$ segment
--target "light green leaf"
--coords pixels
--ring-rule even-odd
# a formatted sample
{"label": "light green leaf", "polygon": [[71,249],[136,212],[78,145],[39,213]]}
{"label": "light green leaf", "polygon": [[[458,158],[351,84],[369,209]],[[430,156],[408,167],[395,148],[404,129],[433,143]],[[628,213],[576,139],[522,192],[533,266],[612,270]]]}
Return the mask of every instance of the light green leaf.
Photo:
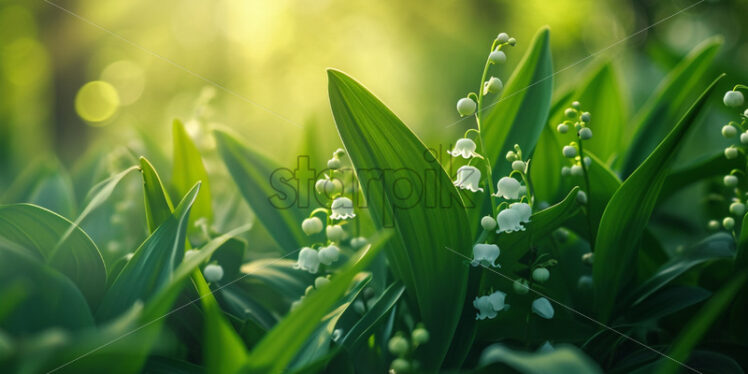
{"label": "light green leaf", "polygon": [[299,191],[275,173],[280,167],[255,151],[227,132],[217,130],[213,132],[217,142],[218,150],[240,191],[258,218],[258,222],[262,224],[279,246],[283,253],[289,253],[302,247],[308,240],[301,229],[301,221],[305,218],[305,214],[299,208],[298,201],[281,200],[286,197],[293,196]]}
{"label": "light green leaf", "polygon": [[192,228],[194,222],[198,219],[203,218],[212,219],[212,206],[210,188],[208,176],[199,151],[179,120],[175,119],[173,123],[173,155],[174,165],[172,179],[172,183],[177,193],[181,196],[189,192],[193,185],[198,182],[201,182],[200,193],[195,202],[190,217],[188,229]]}
{"label": "light green leaf", "polygon": [[445,171],[420,140],[380,101],[359,83],[343,73],[335,70],[328,70],[330,102],[339,134],[353,165],[370,211],[377,227],[395,227],[398,234],[386,249],[392,271],[406,286],[411,303],[419,311],[420,319],[433,334],[432,343],[423,347],[423,355],[430,358],[423,363],[432,369],[438,367],[444,358],[456,328],[465,301],[468,276],[468,269],[449,249],[470,257],[471,234],[460,197]]}
{"label": "light green leaf", "polygon": [[595,303],[601,319],[605,322],[611,317],[615,301],[621,289],[631,274],[630,270],[634,264],[638,250],[636,246],[646,227],[677,150],[709,95],[722,75],[712,82],[668,135],[657,147],[654,151],[619,188],[608,203],[601,220],[595,243],[595,260],[593,271],[595,290]]}
{"label": "light green leaf", "polygon": [[713,38],[703,42],[694,48],[664,79],[653,94],[642,107],[632,121],[635,134],[627,149],[627,153],[621,164],[622,175],[627,176],[635,170],[655,148],[658,143],[669,133],[673,126],[682,115],[684,106],[693,100],[699,87],[703,85],[709,67],[722,43],[721,38]]}
{"label": "light green leaf", "polygon": [[142,175],[144,187],[145,211],[148,224],[149,232],[153,232],[165,221],[171,216],[173,210],[173,206],[167,192],[164,188],[159,176],[149,161],[144,157],[140,157],[140,168]]}
{"label": "light green leaf", "polygon": [[374,238],[369,246],[362,250],[353,258],[337,273],[333,277],[330,283],[305,297],[301,304],[293,310],[267,334],[254,348],[251,353],[245,370],[254,373],[279,373],[283,372],[307,339],[316,329],[319,321],[325,316],[345,292],[356,275],[367,267],[378,253],[391,235],[391,231],[387,231]]}
{"label": "light green leaf", "polygon": [[496,363],[503,363],[521,373],[532,374],[565,374],[569,373],[582,374],[597,374],[602,372],[596,363],[576,347],[569,345],[561,345],[548,352],[537,352],[533,353],[516,351],[511,350],[504,346],[497,344],[485,349],[481,356],[479,363],[481,367]]}

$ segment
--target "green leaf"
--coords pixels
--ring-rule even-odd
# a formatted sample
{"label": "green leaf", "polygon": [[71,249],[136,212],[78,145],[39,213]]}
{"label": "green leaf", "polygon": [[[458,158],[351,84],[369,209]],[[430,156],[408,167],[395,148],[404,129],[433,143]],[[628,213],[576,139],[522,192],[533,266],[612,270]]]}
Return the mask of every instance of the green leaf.
{"label": "green leaf", "polygon": [[743,271],[733,275],[731,279],[715,293],[713,297],[709,300],[689,322],[683,329],[674,341],[675,342],[668,353],[670,359],[666,358],[660,359],[661,363],[656,372],[658,374],[669,374],[676,373],[682,368],[674,360],[685,362],[693,349],[724,310],[730,305],[737,294],[742,288],[748,278],[748,272]]}
{"label": "green leaf", "polygon": [[400,299],[405,289],[399,282],[395,282],[388,287],[370,309],[360,318],[356,324],[352,326],[340,340],[338,344],[347,348],[352,348],[356,346],[361,342],[368,338],[373,328],[384,318]]}
{"label": "green leaf", "polygon": [[[13,205],[0,206],[0,236],[26,249],[30,255],[47,264],[68,277],[76,284],[92,307],[97,304],[106,287],[106,279],[107,275],[104,261],[98,249],[89,236],[78,226],[67,219],[49,210],[30,204],[17,204]],[[63,238],[71,228],[70,234]]]}
{"label": "green leaf", "polygon": [[288,196],[295,196],[297,190],[275,172],[282,169],[277,165],[256,152],[232,135],[223,131],[217,130],[213,132],[217,142],[218,150],[240,191],[258,218],[257,222],[261,223],[285,254],[301,248],[308,240],[301,229],[301,221],[305,218],[305,214],[298,207],[297,200],[289,203]]}
{"label": "green leaf", "polygon": [[456,328],[465,301],[468,276],[468,268],[447,248],[467,256],[471,255],[471,234],[461,200],[448,175],[420,140],[381,102],[359,83],[343,73],[335,70],[328,70],[330,102],[339,134],[353,165],[370,211],[377,227],[395,227],[398,234],[386,249],[392,271],[406,286],[411,303],[420,313],[420,319],[429,331],[433,331],[432,344],[423,347],[421,354],[430,359],[423,364],[435,369],[442,363]]}
{"label": "green leaf", "polygon": [[602,372],[596,363],[576,347],[569,345],[561,345],[550,351],[545,352],[541,351],[533,353],[514,351],[501,345],[497,344],[484,349],[478,365],[482,367],[496,363],[502,363],[521,373],[532,374],[564,374],[568,373],[583,374],[596,374]]}
{"label": "green leaf", "polygon": [[595,290],[595,302],[601,320],[607,321],[611,316],[616,298],[631,272],[629,271],[635,263],[637,252],[637,244],[645,229],[679,145],[716,84],[722,77],[722,75],[712,82],[668,135],[649,156],[619,188],[608,203],[602,217],[595,243],[595,260],[593,271]]}
{"label": "green leaf", "polygon": [[630,308],[627,312],[627,320],[632,321],[642,321],[655,320],[679,311],[696,304],[708,298],[712,293],[700,287],[680,286],[674,286],[663,289],[655,293],[637,305]]}
{"label": "green leaf", "polygon": [[174,166],[172,178],[172,183],[177,193],[181,196],[189,192],[195,183],[201,182],[200,193],[193,206],[188,228],[192,228],[194,223],[197,219],[204,218],[211,220],[213,215],[212,212],[210,187],[207,174],[199,151],[179,120],[175,119],[173,123],[173,143],[174,155],[173,153]]}
{"label": "green leaf", "polygon": [[305,297],[302,303],[292,311],[266,335],[253,349],[248,360],[248,364],[245,370],[254,373],[279,373],[283,372],[307,339],[316,329],[320,320],[325,316],[345,292],[356,275],[368,266],[391,235],[391,231],[387,231],[374,238],[369,246],[362,250],[343,267],[338,273],[334,275],[330,283]]}
{"label": "green leaf", "polygon": [[665,78],[660,84],[655,92],[642,107],[632,121],[635,134],[633,139],[628,147],[628,152],[622,163],[622,175],[627,176],[635,170],[655,148],[658,143],[668,134],[683,112],[682,108],[696,96],[697,89],[702,86],[710,65],[722,43],[721,38],[713,38],[703,42],[693,49]]}
{"label": "green leaf", "polygon": [[734,159],[727,159],[724,155],[724,151],[719,151],[717,154],[700,160],[682,167],[675,170],[667,177],[660,194],[659,200],[663,201],[674,194],[678,191],[695,183],[718,176],[723,176],[728,174],[734,169],[742,169],[746,164],[745,154],[740,153],[738,157]]}
{"label": "green leaf", "polygon": [[184,255],[187,222],[191,206],[194,202],[200,187],[198,182],[189,192],[180,203],[173,214],[152,233],[134,253],[132,259],[128,262],[107,291],[96,314],[97,320],[104,321],[111,319],[122,313],[138,300],[148,301],[151,297],[170,283],[177,267],[181,262]]}
{"label": "green leaf", "polygon": [[149,232],[153,232],[172,215],[173,206],[167,192],[164,188],[159,176],[149,161],[144,157],[140,157],[140,168],[142,175],[144,187],[145,211],[148,224]]}

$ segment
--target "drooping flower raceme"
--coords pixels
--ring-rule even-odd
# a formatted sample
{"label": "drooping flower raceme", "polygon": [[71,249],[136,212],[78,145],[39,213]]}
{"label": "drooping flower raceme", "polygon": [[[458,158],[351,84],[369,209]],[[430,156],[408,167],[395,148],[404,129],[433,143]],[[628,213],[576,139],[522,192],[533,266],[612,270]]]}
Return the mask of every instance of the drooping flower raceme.
{"label": "drooping flower raceme", "polygon": [[536,314],[545,319],[552,319],[555,312],[553,307],[549,301],[544,297],[536,299],[532,302],[532,311]]}
{"label": "drooping flower raceme", "polygon": [[356,217],[353,207],[353,203],[350,198],[344,197],[337,197],[333,202],[331,206],[332,213],[330,216],[331,219],[347,219]]}
{"label": "drooping flower raceme", "polygon": [[309,247],[305,247],[300,250],[298,257],[297,263],[293,268],[304,270],[309,272],[313,274],[317,273],[319,268],[320,260],[318,252],[313,249]]}
{"label": "drooping flower raceme", "polygon": [[474,157],[481,157],[479,154],[475,153],[476,145],[474,141],[468,138],[462,138],[456,141],[454,148],[450,151],[447,151],[447,153],[454,157],[460,156],[466,159]]}
{"label": "drooping flower raceme", "polygon": [[502,177],[497,184],[497,190],[494,196],[501,197],[508,200],[518,199],[521,187],[520,182],[513,178],[509,177]]}
{"label": "drooping flower raceme", "polygon": [[474,266],[477,266],[481,264],[494,267],[500,267],[500,265],[494,263],[500,254],[500,250],[498,246],[494,244],[475,244],[473,248],[473,261],[470,263]]}
{"label": "drooping flower raceme", "polygon": [[476,297],[473,302],[473,306],[479,311],[476,315],[476,319],[481,320],[488,318],[491,319],[496,317],[498,312],[506,309],[510,306],[505,303],[506,294],[500,291],[496,291],[489,295]]}
{"label": "drooping flower raceme", "polygon": [[530,205],[526,203],[512,203],[509,208],[512,209],[518,214],[520,222],[525,223],[529,223],[532,213],[532,209]]}
{"label": "drooping flower raceme", "polygon": [[461,189],[465,189],[474,192],[481,191],[482,193],[483,188],[479,187],[481,176],[480,170],[474,167],[466,165],[461,167],[457,171],[457,177],[454,183],[455,186]]}
{"label": "drooping flower raceme", "polygon": [[503,209],[497,216],[498,228],[496,232],[498,233],[507,232],[524,231],[525,229],[521,224],[520,217],[516,210],[510,209]]}

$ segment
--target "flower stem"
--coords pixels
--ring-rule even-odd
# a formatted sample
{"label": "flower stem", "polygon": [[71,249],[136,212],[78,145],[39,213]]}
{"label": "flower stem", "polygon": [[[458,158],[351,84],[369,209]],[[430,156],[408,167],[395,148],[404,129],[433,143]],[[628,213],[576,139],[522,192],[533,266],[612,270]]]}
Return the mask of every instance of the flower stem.
{"label": "flower stem", "polygon": [[585,181],[587,198],[586,214],[587,218],[588,227],[590,234],[591,251],[594,251],[595,235],[590,215],[589,203],[591,200],[591,195],[589,175],[587,166],[584,159],[583,140],[579,138],[578,146],[579,144],[580,163],[582,168]]}
{"label": "flower stem", "polygon": [[[481,129],[482,110],[483,88],[490,65],[490,58],[487,58],[484,67],[480,83],[477,104],[477,109],[475,115],[478,131],[478,138],[481,149],[481,153],[485,154],[486,149]],[[487,166],[486,175],[487,176],[486,181],[490,195],[492,215],[495,217],[498,214],[494,187],[493,185],[492,166],[489,157],[484,157]],[[493,41],[489,55],[493,51],[496,46],[497,41]]]}

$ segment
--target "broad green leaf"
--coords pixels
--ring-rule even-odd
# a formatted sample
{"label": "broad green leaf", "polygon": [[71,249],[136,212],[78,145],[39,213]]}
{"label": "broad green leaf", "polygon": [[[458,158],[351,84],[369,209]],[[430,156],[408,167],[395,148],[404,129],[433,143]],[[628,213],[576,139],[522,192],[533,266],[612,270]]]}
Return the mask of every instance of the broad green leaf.
{"label": "broad green leaf", "polygon": [[[60,328],[68,330],[76,330],[93,327],[93,318],[89,307],[79,289],[64,275],[40,262],[26,251],[17,249],[20,245],[1,241],[0,247],[0,288],[10,284],[18,287],[21,294],[12,309],[5,311],[0,319],[0,331],[4,331],[14,335],[23,336],[42,331],[49,328]],[[9,294],[0,293],[3,298],[1,304],[10,303]]]}
{"label": "broad green leaf", "polygon": [[193,185],[198,182],[201,182],[200,193],[195,202],[190,217],[188,229],[192,230],[193,224],[197,219],[204,218],[211,220],[213,215],[212,210],[212,203],[208,176],[199,151],[185,129],[183,125],[179,120],[175,119],[173,123],[173,155],[174,165],[172,177],[172,183],[177,193],[181,196],[189,192]]}
{"label": "broad green leaf", "polygon": [[144,189],[145,209],[149,232],[155,231],[159,225],[168,219],[171,215],[173,210],[173,206],[167,192],[164,188],[159,176],[149,161],[144,157],[140,157],[140,169],[142,174]]}
{"label": "broad green leaf", "polygon": [[675,339],[673,345],[667,354],[671,359],[666,358],[660,359],[661,363],[656,372],[658,374],[671,374],[676,373],[682,368],[674,360],[685,362],[693,349],[707,332],[712,325],[733,300],[736,295],[744,286],[748,277],[748,272],[744,272],[735,273],[730,280],[715,293],[710,299],[689,322]]}
{"label": "broad green leaf", "polygon": [[195,200],[200,187],[198,182],[189,192],[180,203],[173,214],[153,232],[135,252],[132,258],[125,266],[105,294],[96,315],[98,321],[110,320],[126,310],[137,300],[147,301],[160,290],[167,286],[173,280],[175,270],[183,259],[187,224],[190,209]]}
{"label": "broad green leaf", "polygon": [[386,231],[373,239],[371,244],[361,251],[353,258],[337,273],[333,277],[331,282],[307,296],[298,307],[294,309],[266,335],[252,350],[245,370],[254,373],[279,373],[283,372],[307,339],[316,329],[319,321],[325,316],[345,292],[356,275],[367,267],[378,253],[391,235],[391,231]]}
{"label": "broad green leaf", "polygon": [[[288,183],[279,172],[282,168],[256,152],[232,135],[223,131],[217,130],[213,132],[217,142],[218,150],[240,191],[258,218],[257,222],[261,223],[279,245],[282,252],[289,253],[300,248],[308,241],[301,228],[301,221],[305,218],[305,214],[299,208],[300,202],[296,199],[290,201],[289,197],[297,197],[298,189]],[[299,178],[300,181],[308,179]]]}
{"label": "broad green leaf", "polygon": [[627,149],[627,153],[622,161],[622,175],[627,176],[632,173],[667,135],[682,115],[684,106],[694,99],[699,89],[703,84],[710,65],[722,43],[721,38],[712,38],[696,46],[664,79],[653,94],[639,111],[632,121],[635,134]]}
{"label": "broad green leaf", "polygon": [[405,289],[399,282],[395,282],[388,287],[369,310],[360,318],[356,324],[351,327],[339,341],[338,344],[347,348],[352,348],[356,346],[361,342],[368,338],[373,328],[384,318],[400,299]]}
{"label": "broad green leaf", "polygon": [[[30,255],[52,267],[68,277],[76,284],[92,307],[97,304],[106,287],[107,274],[104,261],[98,249],[89,236],[78,226],[67,219],[49,210],[30,204],[16,204],[14,205],[0,206],[0,236],[28,250]],[[62,240],[71,227],[72,231]]]}
{"label": "broad green leaf", "polygon": [[561,345],[549,351],[541,351],[532,353],[528,352],[514,351],[504,346],[497,344],[485,349],[480,358],[478,366],[482,367],[496,363],[502,363],[521,373],[532,374],[565,374],[569,373],[582,374],[596,374],[602,372],[596,363],[576,347],[569,345]]}
{"label": "broad green leaf", "polygon": [[734,159],[728,159],[724,156],[724,152],[720,150],[717,154],[677,169],[672,172],[666,179],[658,200],[663,201],[680,190],[695,183],[714,177],[727,175],[734,169],[742,169],[746,164],[745,154],[740,153],[738,157]]}
{"label": "broad green leaf", "polygon": [[76,200],[70,176],[57,159],[44,159],[30,162],[19,175],[15,177],[12,183],[0,196],[0,203],[32,203],[53,211],[65,217],[73,217],[76,209]]}
{"label": "broad green leaf", "polygon": [[675,286],[663,289],[653,294],[639,304],[630,308],[626,313],[628,321],[642,321],[655,320],[679,311],[696,304],[708,298],[712,293],[700,287],[680,286]]}
{"label": "broad green leaf", "polygon": [[369,209],[377,227],[394,227],[398,234],[386,249],[392,271],[406,286],[411,303],[420,313],[420,319],[433,334],[431,344],[424,346],[422,354],[430,359],[423,364],[435,369],[442,363],[456,328],[465,300],[469,269],[448,248],[465,256],[470,256],[471,233],[460,197],[445,171],[420,140],[380,101],[359,83],[343,73],[335,70],[328,70],[330,102],[338,131],[355,170]]}
{"label": "broad green leaf", "polygon": [[621,289],[631,273],[627,271],[634,265],[637,253],[637,244],[642,235],[657,201],[658,196],[679,146],[716,84],[722,77],[721,75],[711,83],[667,136],[650,155],[619,188],[608,203],[602,217],[595,243],[595,260],[593,271],[595,290],[595,302],[601,320],[606,321],[611,317],[615,301]]}

